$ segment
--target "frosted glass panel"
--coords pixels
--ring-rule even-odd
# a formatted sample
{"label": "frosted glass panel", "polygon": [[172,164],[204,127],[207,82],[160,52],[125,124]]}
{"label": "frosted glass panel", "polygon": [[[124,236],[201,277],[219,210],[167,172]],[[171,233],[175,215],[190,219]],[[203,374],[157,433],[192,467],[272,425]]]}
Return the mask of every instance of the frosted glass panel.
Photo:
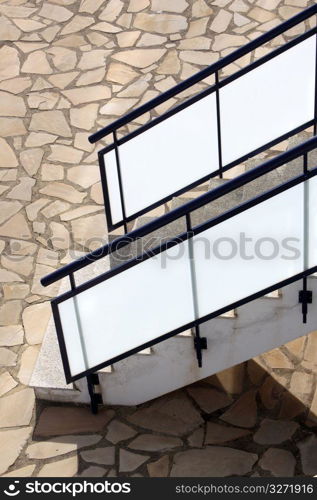
{"label": "frosted glass panel", "polygon": [[314,118],[314,92],[316,39],[314,35],[290,49],[220,89],[220,102],[222,153],[223,162],[224,166]]}
{"label": "frosted glass panel", "polygon": [[307,267],[309,268],[313,267],[317,265],[317,175],[307,182],[307,186],[305,191],[306,203],[306,211],[308,214],[308,222],[306,228],[306,236],[308,241],[307,260]]}
{"label": "frosted glass panel", "polygon": [[[194,319],[190,268],[188,253],[188,243],[186,242],[168,250],[166,259],[166,253],[149,259],[77,295],[79,318],[83,339],[84,349],[88,367],[93,367],[112,358],[152,340],[189,322]],[[83,356],[78,346],[78,341],[73,342],[78,334],[77,320],[74,312],[73,297],[58,305],[65,339],[68,351],[76,353],[70,359],[70,368],[73,376],[81,372],[82,360]]]}
{"label": "frosted glass panel", "polygon": [[105,163],[106,167],[107,179],[109,198],[109,202],[111,207],[112,223],[115,224],[121,221],[123,217],[121,199],[119,184],[118,173],[115,151],[113,150],[105,155]]}
{"label": "frosted glass panel", "polygon": [[[125,204],[126,215],[130,216],[142,210],[205,176],[219,168],[218,155],[216,100],[215,94],[211,94],[194,104],[127,142],[119,147],[120,163]],[[106,163],[106,172],[108,167]]]}
{"label": "frosted glass panel", "polygon": [[199,317],[206,315],[295,275],[303,271],[304,199],[304,185],[300,184],[280,194],[209,229],[194,237],[193,242],[195,262]]}

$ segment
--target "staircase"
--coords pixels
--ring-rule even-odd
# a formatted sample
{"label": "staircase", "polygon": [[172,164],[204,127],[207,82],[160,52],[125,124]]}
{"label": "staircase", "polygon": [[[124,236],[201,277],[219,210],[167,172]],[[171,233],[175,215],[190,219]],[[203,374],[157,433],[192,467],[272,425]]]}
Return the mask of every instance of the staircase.
{"label": "staircase", "polygon": [[[98,155],[109,231],[123,227],[127,235],[110,235],[108,244],[41,279],[44,286],[62,279],[60,294],[52,302],[53,314],[31,382],[39,398],[63,401],[91,403],[94,412],[100,404],[137,405],[216,373],[316,330],[317,311],[310,304],[316,292],[317,251],[316,206],[317,192],[317,138],[299,134],[316,123],[315,99],[316,91],[316,27],[310,30],[232,76],[220,81],[221,69],[236,59],[316,14],[317,6],[313,6],[194,76],[98,132],[90,138],[92,143],[112,132],[113,143],[100,151]],[[269,113],[263,108],[264,123],[254,132],[258,124],[250,122],[252,109],[246,110],[247,121],[238,106],[248,84],[256,96],[273,70],[280,74],[280,85],[294,66],[303,73],[295,90],[304,92],[291,105],[284,99],[285,114],[275,95]],[[213,73],[217,79],[215,85],[162,116],[122,138],[118,138],[117,129]],[[277,157],[271,147],[289,137],[294,147]],[[255,255],[246,255],[241,246],[241,234],[254,241]],[[229,180],[225,180],[226,172],[243,161],[246,172]],[[198,124],[206,131],[192,144],[185,143]],[[272,245],[274,257],[261,253],[259,242]],[[219,255],[219,245],[230,242],[232,255]],[[268,159],[255,167],[256,155],[265,151]],[[210,258],[201,246],[202,241],[214,250]],[[241,116],[241,129],[227,130]],[[232,111],[232,92],[238,97],[236,107]],[[204,143],[195,162],[199,140]],[[160,145],[153,156],[154,144]],[[285,257],[281,249],[289,251]]]}

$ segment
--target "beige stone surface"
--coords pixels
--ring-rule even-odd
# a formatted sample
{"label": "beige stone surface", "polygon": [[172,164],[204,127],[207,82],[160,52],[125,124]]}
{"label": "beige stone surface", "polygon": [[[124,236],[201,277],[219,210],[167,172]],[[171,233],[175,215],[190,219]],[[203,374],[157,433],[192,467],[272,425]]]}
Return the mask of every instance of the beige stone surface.
{"label": "beige stone surface", "polygon": [[46,441],[41,441],[30,444],[27,448],[26,451],[27,456],[31,458],[42,459],[50,458],[58,456],[72,452],[88,446],[94,445],[100,441],[101,437],[97,435],[83,436],[77,436],[71,435],[69,436],[64,436],[50,439]]}
{"label": "beige stone surface", "polygon": [[25,425],[29,425],[31,420],[35,401],[34,393],[33,389],[29,388],[25,388],[11,395],[4,396],[0,401],[0,428],[21,426]]}
{"label": "beige stone surface", "polygon": [[6,326],[0,327],[0,346],[11,347],[9,346],[21,345],[23,342],[24,334],[23,329],[21,325],[10,325]]}
{"label": "beige stone surface", "polygon": [[125,424],[117,420],[113,420],[108,426],[107,430],[106,439],[112,443],[115,444],[124,440],[126,440],[133,437],[137,432],[136,430]]}
{"label": "beige stone surface", "polygon": [[260,428],[254,435],[254,441],[260,444],[279,444],[291,438],[299,426],[295,422],[278,420],[264,419],[261,424]]}
{"label": "beige stone surface", "polygon": [[119,471],[122,472],[128,472],[135,471],[139,467],[145,462],[146,462],[149,457],[145,455],[136,454],[123,449],[120,449],[119,466]]}
{"label": "beige stone surface", "polygon": [[207,427],[206,431],[205,444],[210,445],[221,444],[236,440],[242,438],[251,434],[251,431],[244,429],[242,429],[235,427],[221,425],[211,422],[207,422]]}
{"label": "beige stone surface", "polygon": [[243,475],[251,471],[254,464],[258,458],[256,454],[250,453],[227,447],[212,446],[201,450],[191,450],[178,453],[174,456],[174,461],[171,472],[171,477],[225,477],[235,475]]}
{"label": "beige stone surface", "polygon": [[44,111],[33,114],[30,125],[30,130],[43,131],[59,136],[68,137],[72,136],[71,135],[71,131],[69,126],[62,111],[55,110],[53,111]]}
{"label": "beige stone surface", "polygon": [[28,385],[30,381],[35,365],[39,351],[39,346],[28,346],[23,352],[20,359],[20,367],[17,376],[20,382],[25,385]]}
{"label": "beige stone surface", "polygon": [[81,452],[81,457],[87,462],[92,462],[97,464],[106,465],[113,465],[115,462],[115,449],[112,445],[107,447],[97,448],[93,450],[90,450]]}
{"label": "beige stone surface", "polygon": [[76,455],[69,458],[46,464],[41,469],[37,475],[37,477],[72,477],[77,473],[78,469],[78,458]]}
{"label": "beige stone surface", "polygon": [[89,408],[51,406],[46,408],[42,412],[35,428],[34,437],[44,437],[58,436],[89,432],[98,432],[103,430],[114,415],[113,410],[104,409],[100,410],[98,415],[92,415]]}
{"label": "beige stone surface", "polygon": [[180,439],[173,437],[161,436],[157,436],[150,434],[142,434],[129,443],[128,448],[135,450],[139,450],[151,452],[165,451],[170,450],[174,448],[182,446],[182,442]]}
{"label": "beige stone surface", "polygon": [[2,431],[0,431],[0,446],[1,450],[0,463],[0,475],[7,471],[9,467],[13,464],[18,457],[22,449],[30,435],[32,431],[32,427],[26,427],[19,429],[13,429]]}
{"label": "beige stone surface", "polygon": [[138,68],[144,68],[160,60],[162,56],[166,53],[165,49],[136,49],[130,50],[121,51],[117,54],[113,56],[113,58],[123,63],[130,64]]}
{"label": "beige stone surface", "polygon": [[29,345],[40,344],[42,340],[47,327],[48,322],[51,315],[51,308],[49,302],[43,302],[43,303],[32,305],[24,309],[22,317],[24,329],[26,337],[27,342]]}
{"label": "beige stone surface", "polygon": [[290,477],[294,476],[294,472],[296,461],[293,455],[289,451],[281,449],[275,448],[269,448],[263,455],[259,463],[260,467],[264,470],[269,471],[273,476],[280,477]]}
{"label": "beige stone surface", "polygon": [[108,99],[110,96],[110,90],[107,86],[101,85],[96,85],[92,86],[78,88],[62,91],[66,98],[70,100],[73,105],[77,105],[82,104],[89,102],[96,101],[102,101]]}
{"label": "beige stone surface", "polygon": [[257,417],[256,390],[250,390],[241,396],[220,418],[224,421],[230,424],[245,428],[250,428],[255,426]]}
{"label": "beige stone surface", "polygon": [[85,198],[86,194],[80,192],[71,186],[64,183],[58,182],[54,182],[47,185],[47,186],[40,190],[40,193],[50,196],[60,198],[66,201],[69,201],[73,203],[79,203]]}
{"label": "beige stone surface", "polygon": [[[16,354],[9,349],[1,347],[0,348],[0,367],[9,367],[16,366],[17,362],[17,354]],[[1,421],[0,424],[1,426]]]}
{"label": "beige stone surface", "polygon": [[195,387],[191,387],[187,389],[189,394],[204,412],[208,413],[212,413],[231,404],[232,400],[226,393],[222,393],[216,390],[211,388]]}
{"label": "beige stone surface", "polygon": [[17,383],[11,376],[8,372],[5,372],[0,375],[0,397],[7,393],[11,390],[17,386]]}
{"label": "beige stone surface", "polygon": [[147,464],[147,469],[150,477],[166,477],[168,476],[169,468],[169,458],[168,456],[164,456],[154,462]]}

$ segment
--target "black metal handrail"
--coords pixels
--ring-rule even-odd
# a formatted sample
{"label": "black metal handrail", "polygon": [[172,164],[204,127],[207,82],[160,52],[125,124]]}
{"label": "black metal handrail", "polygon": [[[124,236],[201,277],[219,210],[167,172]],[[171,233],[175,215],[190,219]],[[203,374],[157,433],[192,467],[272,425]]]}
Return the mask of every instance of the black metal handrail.
{"label": "black metal handrail", "polygon": [[[315,136],[305,142],[267,161],[251,170],[246,172],[222,185],[175,209],[153,221],[127,234],[116,239],[57,270],[42,278],[41,282],[43,286],[47,286],[63,278],[71,275],[75,272],[90,264],[139,239],[161,228],[203,206],[266,174],[289,162],[302,155],[306,155],[312,150],[317,148],[317,137]],[[256,198],[260,199],[261,195]]]}
{"label": "black metal handrail", "polygon": [[241,47],[204,69],[144,104],[132,111],[126,114],[100,130],[92,134],[89,138],[90,143],[95,143],[109,134],[114,132],[121,127],[127,124],[171,98],[196,84],[215,73],[219,71],[226,66],[271,40],[317,13],[317,5],[313,5],[299,13],[277,26]]}

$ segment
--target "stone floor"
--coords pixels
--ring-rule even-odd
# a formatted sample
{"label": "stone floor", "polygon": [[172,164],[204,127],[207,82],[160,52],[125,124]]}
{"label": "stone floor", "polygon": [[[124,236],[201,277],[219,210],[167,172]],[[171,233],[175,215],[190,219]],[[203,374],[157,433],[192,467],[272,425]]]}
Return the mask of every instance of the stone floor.
{"label": "stone floor", "polygon": [[[244,382],[234,388],[227,386],[229,377],[239,380],[237,375],[219,375],[218,379],[165,397],[140,409],[124,408],[107,409],[93,420],[86,409],[56,408],[36,401],[28,384],[50,314],[49,299],[57,293],[58,284],[43,290],[39,281],[41,277],[105,241],[107,237],[96,152],[101,147],[88,144],[87,136],[129,110],[150,99],[313,3],[307,0],[126,0],[12,0],[0,2],[0,255],[0,446],[0,474],[33,475],[116,475],[186,475],[191,464],[190,473],[200,475],[317,474],[315,428],[317,409],[316,376],[316,334],[294,344],[290,350],[285,347],[239,369],[244,375]],[[264,47],[225,69],[224,76],[264,54],[271,47]],[[301,33],[306,27],[299,26],[274,42],[275,46]],[[127,128],[131,131],[152,118],[147,113]],[[175,97],[152,113],[154,117],[179,101]],[[285,141],[276,147],[275,152],[288,148]],[[280,418],[292,421],[284,425],[280,433]],[[203,89],[210,81],[196,85],[195,91]],[[225,426],[218,441],[218,425]],[[234,175],[244,167],[239,165],[230,175]],[[267,375],[260,374],[264,365]]]}

